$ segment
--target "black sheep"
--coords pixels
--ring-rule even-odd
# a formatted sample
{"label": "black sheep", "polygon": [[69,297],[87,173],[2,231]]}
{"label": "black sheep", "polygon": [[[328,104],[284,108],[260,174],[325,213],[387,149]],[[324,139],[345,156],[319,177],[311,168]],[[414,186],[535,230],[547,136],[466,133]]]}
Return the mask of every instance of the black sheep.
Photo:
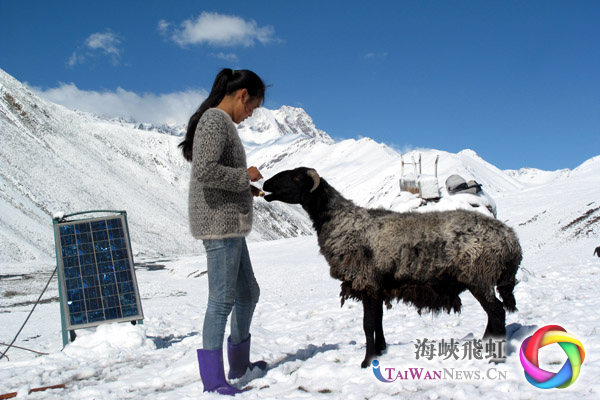
{"label": "black sheep", "polygon": [[[424,310],[436,313],[442,310],[460,312],[461,306],[460,293],[468,289],[488,314],[488,322],[483,338],[505,339],[505,311],[517,311],[513,290],[517,282],[515,276],[522,258],[521,248],[514,231],[503,223],[474,211],[463,210],[421,213],[399,213],[382,209],[368,209],[356,206],[333,188],[312,169],[303,167],[278,173],[264,183],[263,190],[269,194],[264,197],[268,202],[276,200],[292,204],[300,204],[310,216],[317,234],[321,252],[329,263],[331,276],[342,281],[340,294],[343,303],[345,299],[352,298],[362,301],[364,310],[363,325],[366,338],[366,354],[361,366],[366,368],[377,355],[381,355],[386,346],[382,325],[383,303],[390,307],[393,299],[417,306],[419,313]],[[495,287],[502,298],[502,302],[495,296]]]}

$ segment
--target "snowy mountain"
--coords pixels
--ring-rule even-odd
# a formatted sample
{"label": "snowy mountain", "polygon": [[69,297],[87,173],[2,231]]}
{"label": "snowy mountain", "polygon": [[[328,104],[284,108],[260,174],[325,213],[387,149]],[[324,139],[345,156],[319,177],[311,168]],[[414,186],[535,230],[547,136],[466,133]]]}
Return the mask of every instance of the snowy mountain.
{"label": "snowy mountain", "polygon": [[243,121],[238,127],[238,131],[241,138],[247,148],[251,148],[269,143],[287,135],[292,135],[292,137],[304,136],[331,144],[333,141],[326,133],[316,128],[315,124],[308,114],[302,108],[295,108],[287,106],[283,106],[278,110],[272,111],[264,108],[260,108],[255,111],[252,116]]}
{"label": "snowy mountain", "polygon": [[592,249],[600,244],[600,157],[596,156],[571,171],[567,170],[557,171],[553,178],[545,183],[537,183],[509,196],[513,199],[513,205],[512,216],[507,222],[517,228],[522,241],[529,240],[535,243],[535,249],[532,253],[544,252],[550,247],[559,247],[566,244],[572,244],[578,241],[588,243]]}
{"label": "snowy mountain", "polygon": [[546,184],[569,177],[571,170],[567,169],[563,169],[555,171],[546,171],[533,168],[523,168],[518,170],[505,170],[504,172],[508,175],[527,186],[528,185],[535,185]]}
{"label": "snowy mountain", "polygon": [[165,124],[157,126],[151,123],[141,123],[134,121],[129,121],[122,118],[113,118],[108,121],[130,128],[147,131],[151,131],[161,133],[163,133],[175,136],[181,136],[185,135],[186,131],[186,125],[165,125]]}
{"label": "snowy mountain", "polygon": [[[198,252],[201,245],[189,235],[187,216],[187,190],[190,166],[183,159],[177,146],[182,138],[149,130],[136,129],[140,125],[119,120],[105,121],[89,113],[75,112],[39,98],[12,77],[0,70],[0,197],[0,262],[10,262],[54,258],[52,215],[59,211],[70,213],[89,210],[124,210],[128,212],[133,250],[136,255],[191,254]],[[308,234],[312,231],[307,219],[284,205],[257,202],[257,215],[251,239],[256,240],[278,238]]]}
{"label": "snowy mountain", "polygon": [[[67,213],[98,209],[127,210],[129,218],[133,248],[135,256],[151,256],[193,254],[201,250],[197,242],[189,236],[187,221],[187,190],[189,166],[182,158],[177,147],[183,128],[171,127],[168,132],[138,122],[119,120],[104,120],[92,114],[72,111],[37,97],[11,76],[0,70],[0,122],[2,129],[0,140],[0,183],[2,199],[0,217],[0,263],[53,258],[52,214],[58,210]],[[399,211],[415,209],[421,201],[400,192],[401,155],[391,148],[367,138],[336,142],[318,128],[304,110],[285,106],[278,110],[259,109],[238,127],[247,151],[249,165],[256,165],[266,179],[281,170],[303,166],[313,167],[345,196],[365,207],[382,207]],[[405,161],[422,156],[422,173],[434,174],[434,159],[439,156],[438,181],[444,195],[444,183],[449,175],[458,174],[469,180],[473,179],[482,184],[485,191],[495,199],[501,199],[504,194],[531,190],[528,181],[535,181],[533,172],[504,172],[484,160],[470,149],[455,154],[428,149],[403,154]],[[301,207],[256,199],[255,222],[250,241],[284,238],[312,234],[311,224]],[[593,159],[574,171],[545,173],[549,176],[559,175],[566,186],[580,177],[599,177],[593,167],[598,161]],[[447,209],[470,206],[447,197],[425,209]],[[583,206],[576,206],[572,215],[586,214]],[[499,206],[498,218],[505,219],[504,210]],[[526,223],[530,218],[524,217],[516,223]],[[557,221],[557,233],[563,226]]]}

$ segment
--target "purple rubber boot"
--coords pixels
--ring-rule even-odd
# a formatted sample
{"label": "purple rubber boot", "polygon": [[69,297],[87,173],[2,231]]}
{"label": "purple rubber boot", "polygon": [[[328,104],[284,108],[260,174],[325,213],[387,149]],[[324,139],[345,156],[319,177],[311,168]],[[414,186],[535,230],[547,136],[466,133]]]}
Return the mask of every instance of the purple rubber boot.
{"label": "purple rubber boot", "polygon": [[264,371],[268,364],[264,361],[260,361],[251,363],[249,359],[251,339],[251,334],[249,337],[244,341],[238,344],[232,344],[230,336],[227,341],[228,357],[230,369],[228,375],[228,379],[237,379],[243,376],[246,372],[248,368],[252,369],[257,368]]}
{"label": "purple rubber boot", "polygon": [[220,394],[234,396],[242,391],[230,385],[225,378],[223,360],[223,354],[222,350],[206,350],[198,349],[197,351],[200,373],[204,387],[204,392],[217,392]]}

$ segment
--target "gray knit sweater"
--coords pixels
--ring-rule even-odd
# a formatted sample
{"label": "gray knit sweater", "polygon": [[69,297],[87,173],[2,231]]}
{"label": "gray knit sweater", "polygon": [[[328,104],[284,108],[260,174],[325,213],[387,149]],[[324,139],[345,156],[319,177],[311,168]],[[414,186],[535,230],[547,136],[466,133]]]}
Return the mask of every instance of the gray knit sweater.
{"label": "gray knit sweater", "polygon": [[191,233],[197,239],[214,239],[245,236],[250,233],[252,226],[253,199],[250,188],[250,181],[247,169],[245,151],[231,117],[225,112],[216,108],[210,108],[203,114],[197,125],[193,145],[193,152],[189,196],[189,214]]}

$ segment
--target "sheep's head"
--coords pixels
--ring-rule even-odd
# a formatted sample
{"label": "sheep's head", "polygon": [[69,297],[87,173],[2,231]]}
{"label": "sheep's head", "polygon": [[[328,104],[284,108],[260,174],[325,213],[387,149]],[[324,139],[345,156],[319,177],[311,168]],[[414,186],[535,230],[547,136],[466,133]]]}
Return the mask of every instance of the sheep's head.
{"label": "sheep's head", "polygon": [[320,183],[320,177],[314,169],[303,167],[290,170],[282,171],[266,181],[263,186],[263,190],[269,193],[263,198],[270,202],[276,200],[292,204],[302,204],[310,197],[310,193],[317,189]]}

